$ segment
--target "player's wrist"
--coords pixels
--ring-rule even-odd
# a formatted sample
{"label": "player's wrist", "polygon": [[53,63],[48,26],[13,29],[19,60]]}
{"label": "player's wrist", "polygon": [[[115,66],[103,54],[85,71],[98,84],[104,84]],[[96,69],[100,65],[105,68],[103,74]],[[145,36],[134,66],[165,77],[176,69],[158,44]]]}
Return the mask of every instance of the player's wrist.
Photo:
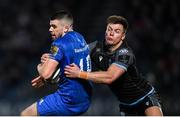
{"label": "player's wrist", "polygon": [[78,77],[82,79],[88,80],[89,72],[81,71],[80,70]]}

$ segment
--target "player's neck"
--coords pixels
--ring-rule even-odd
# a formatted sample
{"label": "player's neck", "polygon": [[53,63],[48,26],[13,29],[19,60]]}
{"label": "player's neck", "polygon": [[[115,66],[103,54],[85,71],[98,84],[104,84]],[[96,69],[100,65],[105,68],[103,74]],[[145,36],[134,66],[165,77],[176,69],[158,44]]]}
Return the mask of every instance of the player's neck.
{"label": "player's neck", "polygon": [[73,31],[73,29],[71,28],[69,28],[68,31],[65,32],[61,35],[63,36],[67,33]]}

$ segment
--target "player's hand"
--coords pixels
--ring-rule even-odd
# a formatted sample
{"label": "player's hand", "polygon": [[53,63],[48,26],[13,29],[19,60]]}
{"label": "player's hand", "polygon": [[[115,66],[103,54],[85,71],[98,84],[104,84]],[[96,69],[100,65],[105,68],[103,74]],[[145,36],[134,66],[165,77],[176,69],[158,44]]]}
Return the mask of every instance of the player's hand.
{"label": "player's hand", "polygon": [[42,68],[43,64],[44,63],[41,63],[37,65],[37,69],[39,73],[40,72]]}
{"label": "player's hand", "polygon": [[44,53],[41,57],[41,63],[45,63],[50,57],[50,54],[48,53]]}
{"label": "player's hand", "polygon": [[73,78],[79,77],[80,69],[76,64],[73,63],[65,67],[64,72],[66,76],[66,77]]}
{"label": "player's hand", "polygon": [[40,76],[39,76],[35,78],[31,81],[32,86],[36,88],[38,88],[44,85],[45,83],[42,77]]}

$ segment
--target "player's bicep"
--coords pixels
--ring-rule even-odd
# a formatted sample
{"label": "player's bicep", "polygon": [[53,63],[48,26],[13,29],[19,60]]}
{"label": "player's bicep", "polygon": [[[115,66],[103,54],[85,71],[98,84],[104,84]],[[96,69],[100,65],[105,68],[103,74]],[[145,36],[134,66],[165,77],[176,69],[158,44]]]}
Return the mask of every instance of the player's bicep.
{"label": "player's bicep", "polygon": [[118,53],[117,57],[116,55],[116,59],[115,62],[113,64],[125,70],[126,72],[128,68],[128,67],[134,63],[134,53],[133,55],[132,51],[125,49],[121,49]]}
{"label": "player's bicep", "polygon": [[120,76],[126,72],[123,68],[120,67],[115,64],[112,64],[108,69],[108,73],[112,76],[111,80],[112,78],[112,81],[114,81],[120,77]]}

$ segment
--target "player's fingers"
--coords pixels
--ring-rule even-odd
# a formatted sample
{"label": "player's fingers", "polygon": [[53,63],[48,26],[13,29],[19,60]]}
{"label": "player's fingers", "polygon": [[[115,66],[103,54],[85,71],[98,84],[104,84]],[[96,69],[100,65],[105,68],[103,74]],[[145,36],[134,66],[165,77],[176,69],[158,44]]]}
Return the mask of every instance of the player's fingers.
{"label": "player's fingers", "polygon": [[38,83],[34,83],[31,85],[35,88],[38,88],[44,85],[44,83],[42,82],[36,82]]}
{"label": "player's fingers", "polygon": [[45,60],[49,58],[49,56],[42,56],[41,59],[45,59]]}
{"label": "player's fingers", "polygon": [[41,58],[41,62],[43,63],[47,61],[50,57],[50,54],[48,53],[46,53],[42,55]]}
{"label": "player's fingers", "polygon": [[33,87],[34,86],[38,85],[41,81],[39,80],[37,80],[31,83]]}
{"label": "player's fingers", "polygon": [[66,73],[64,74],[68,73],[66,74],[72,74],[73,72],[73,70],[71,69],[66,69],[65,71]]}
{"label": "player's fingers", "polygon": [[74,63],[73,63],[68,66],[70,67],[74,67],[78,66]]}
{"label": "player's fingers", "polygon": [[75,68],[75,66],[73,65],[69,66],[71,65],[68,65],[64,67],[68,70],[76,69]]}
{"label": "player's fingers", "polygon": [[79,70],[80,68],[75,64],[73,63],[69,66],[67,67],[70,68],[72,70]]}
{"label": "player's fingers", "polygon": [[76,67],[74,66],[78,66],[74,63],[72,63],[71,66]]}
{"label": "player's fingers", "polygon": [[50,54],[48,53],[44,53],[46,54],[43,54],[41,58],[49,58],[50,56]]}
{"label": "player's fingers", "polygon": [[37,84],[38,83],[32,83],[32,87],[35,87]]}
{"label": "player's fingers", "polygon": [[34,82],[40,79],[40,76],[39,76],[35,78],[31,81]]}
{"label": "player's fingers", "polygon": [[45,63],[47,61],[43,59],[39,60],[42,62],[40,63]]}
{"label": "player's fingers", "polygon": [[71,73],[68,71],[63,72],[67,75],[69,75]]}
{"label": "player's fingers", "polygon": [[41,83],[37,85],[37,88],[39,88],[43,86],[44,84],[45,83]]}
{"label": "player's fingers", "polygon": [[64,71],[69,71],[70,69],[68,66],[64,68]]}
{"label": "player's fingers", "polygon": [[37,82],[38,78],[36,78],[32,80],[31,83],[33,83]]}
{"label": "player's fingers", "polygon": [[71,66],[67,65],[68,66],[65,66],[64,70],[68,70],[67,71],[72,68],[71,67]]}
{"label": "player's fingers", "polygon": [[67,77],[68,77],[72,74],[68,71],[64,71],[64,73],[66,76]]}
{"label": "player's fingers", "polygon": [[38,85],[37,84],[32,87],[37,88],[38,88]]}
{"label": "player's fingers", "polygon": [[68,65],[70,66],[74,66],[74,63],[70,64]]}
{"label": "player's fingers", "polygon": [[41,57],[41,60],[39,60],[43,63],[45,62],[50,58]]}
{"label": "player's fingers", "polygon": [[37,81],[38,80],[34,79],[30,82],[32,83],[36,83]]}
{"label": "player's fingers", "polygon": [[30,82],[33,83],[37,83],[41,81],[42,79],[41,80],[40,76],[37,77]]}

